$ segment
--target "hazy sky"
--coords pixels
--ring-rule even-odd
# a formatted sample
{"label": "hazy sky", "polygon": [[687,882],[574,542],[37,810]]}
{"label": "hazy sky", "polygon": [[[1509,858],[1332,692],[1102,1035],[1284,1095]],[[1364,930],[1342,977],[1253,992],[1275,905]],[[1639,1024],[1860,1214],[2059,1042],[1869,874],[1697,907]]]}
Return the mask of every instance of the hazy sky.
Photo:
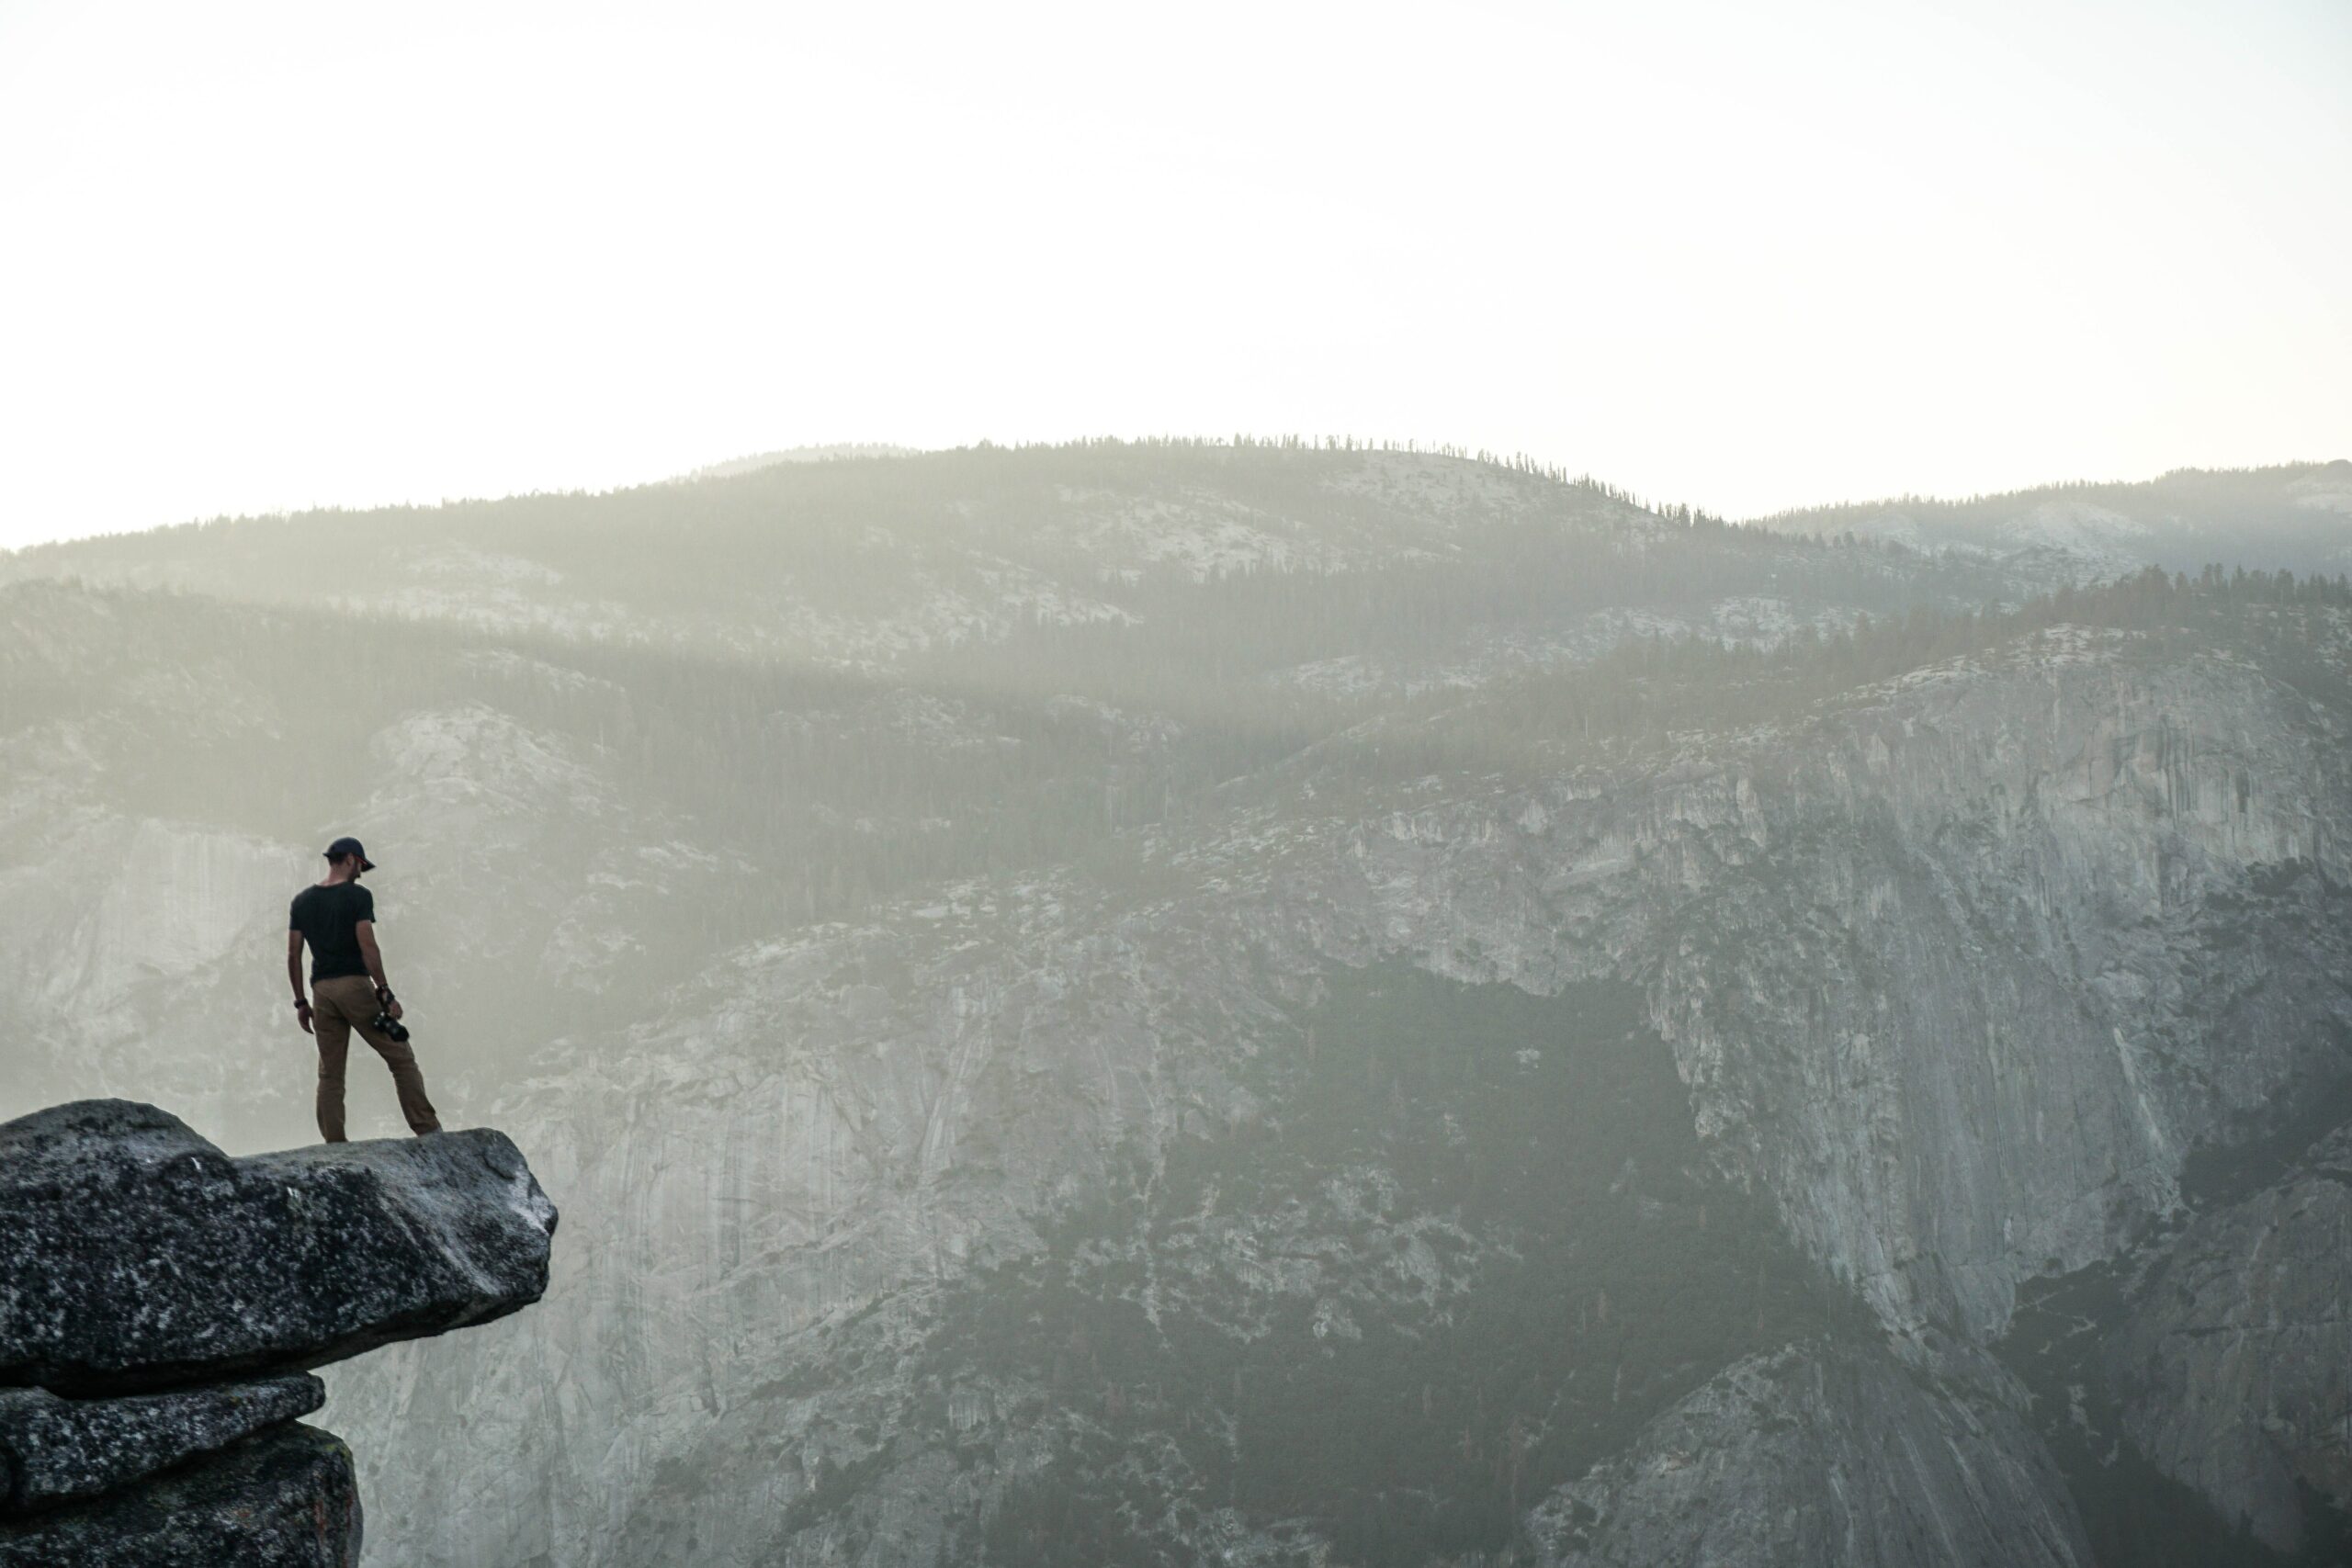
{"label": "hazy sky", "polygon": [[754,450],[835,440],[942,445],[1093,434],[1345,432],[1516,449],[1736,516],[1809,501],[2352,453],[2352,2],[1804,4],[797,6],[0,4],[0,545],[235,511],[626,484]]}

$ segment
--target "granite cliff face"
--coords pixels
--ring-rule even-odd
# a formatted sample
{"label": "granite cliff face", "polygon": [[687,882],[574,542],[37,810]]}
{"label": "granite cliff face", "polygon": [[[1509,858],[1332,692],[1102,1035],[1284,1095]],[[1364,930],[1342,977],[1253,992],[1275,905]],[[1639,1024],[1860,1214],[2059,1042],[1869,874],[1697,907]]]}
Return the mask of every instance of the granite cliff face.
{"label": "granite cliff face", "polygon": [[408,1143],[341,1145],[232,1161],[171,1115],[140,1103],[89,1100],[0,1123],[0,1564],[343,1564],[357,1561],[363,1529],[350,1452],[334,1437],[293,1423],[324,1403],[324,1386],[306,1370],[398,1340],[435,1335],[520,1310],[543,1294],[556,1214],[511,1143],[496,1132],[463,1132]]}
{"label": "granite cliff face", "polygon": [[2132,1310],[2107,1348],[2106,1371],[2122,1403],[2122,1424],[2160,1470],[2188,1483],[2280,1551],[2305,1546],[2311,1498],[2352,1509],[2352,1126],[2318,1142],[2280,1180],[2245,1200],[2202,1213],[2154,1258]]}
{"label": "granite cliff face", "polygon": [[1728,1568],[1794,1563],[1975,1562],[2081,1568],[2094,1560],[2060,1473],[2017,1413],[2018,1394],[1996,1371],[1962,1356],[1945,1367],[1909,1365],[1875,1348],[1802,1345],[1737,1362],[1653,1423],[1634,1448],[1545,1499],[1528,1520],[1538,1562],[1567,1568],[1642,1568],[1663,1562],[1701,1562]]}
{"label": "granite cliff face", "polygon": [[[555,1472],[553,1549],[649,1562],[689,1540],[719,1560],[888,1561],[912,1540],[962,1551],[935,1473],[984,1429],[999,1452],[1052,1453],[1052,1438],[1018,1419],[1021,1383],[926,1359],[944,1321],[937,1292],[974,1269],[1057,1249],[1036,1218],[1102,1187],[1157,1181],[1170,1150],[1297,1114],[1250,1065],[1304,1048],[1299,1014],[1341,974],[1388,964],[1550,997],[1610,981],[1636,987],[1636,1023],[1677,1070],[1707,1165],[1734,1190],[1761,1196],[1802,1249],[1899,1337],[1997,1337],[2022,1284],[2127,1252],[2177,1210],[2186,1156],[2342,1072],[2346,964],[2341,835],[2347,797],[2342,716],[2233,656],[2160,659],[2139,639],[2069,631],[1862,692],[1800,728],[1625,773],[1589,772],[1534,788],[1427,789],[1385,813],[1317,816],[1310,793],[1180,852],[1149,897],[1132,903],[1069,881],[969,886],[862,926],[741,951],[677,998],[680,1016],[580,1077],[543,1086],[582,1127],[658,1099],[669,1128],[657,1142],[564,1144],[565,1179],[634,1252],[596,1258],[577,1295],[605,1305],[584,1321],[536,1323],[528,1364],[571,1367],[581,1404],[639,1410],[625,1459],[599,1462],[639,1498],[612,1537],[588,1514],[589,1476]],[[1921,1478],[1854,1520],[1826,1510],[1783,1542],[1793,1562],[1829,1528],[1904,1532],[1951,1496],[1975,1499],[1964,1544],[2003,1540],[2018,1561],[2090,1560],[2014,1382],[1977,1378],[1965,1396],[1903,1382]],[[486,1397],[364,1378],[382,1426],[427,1427],[437,1406],[528,1408],[527,1374],[452,1369],[502,1385]],[[1244,1269],[1217,1321],[1238,1337],[1282,1301],[1344,1301],[1348,1280],[1288,1282],[1295,1263]],[[778,1445],[797,1457],[737,1517],[700,1477],[744,1475]],[[1632,1499],[1613,1509],[1625,1562],[1656,1561],[1679,1537],[1645,1535],[1654,1506]],[[864,1476],[859,1529],[809,1522],[845,1472]],[[876,1311],[892,1326],[870,1350],[831,1345],[822,1326]],[[746,1328],[725,1347],[668,1330],[691,1311]],[[741,1149],[717,1195],[685,1147]],[[1203,1551],[1238,1528],[1206,1522],[1169,1545]],[[688,1404],[648,1403],[645,1386],[704,1390]],[[1956,1561],[1928,1535],[1896,1561]],[[718,1198],[724,1217],[684,1244],[685,1227]],[[1850,1407],[1816,1402],[1808,1421],[1835,1428]],[[1836,1384],[1857,1401],[1892,1372]],[[1461,1224],[1440,1207],[1393,1224]],[[869,1368],[836,1391],[820,1368]],[[1632,1479],[1602,1471],[1583,1495]]]}
{"label": "granite cliff face", "polygon": [[[1396,1564],[1670,1561],[2137,1562],[2127,1516],[2267,1564],[2323,1540],[2330,1479],[2325,1160],[2217,1187],[2204,1173],[2294,1126],[2326,1134],[2352,1070],[2346,830],[2352,800],[2352,628],[2340,593],[2224,580],[2079,591],[2102,570],[2083,549],[1927,552],[1725,530],[1532,475],[1396,455],[1092,453],[770,473],[668,491],[684,544],[653,558],[625,525],[645,500],[475,509],[369,536],[385,572],[436,585],[399,625],[209,604],[300,523],[96,547],[54,565],[199,591],[174,596],[18,581],[1,688],[0,961],[33,1085],[169,1084],[253,1145],[303,1136],[308,1062],[258,952],[323,833],[367,826],[385,936],[437,1096],[518,1132],[585,1244],[550,1260],[563,1306],[324,1369],[388,1556],[407,1565],[1148,1562]],[[220,733],[174,738],[187,694],[154,689],[194,649],[223,708]],[[2056,1377],[2017,1349],[2062,1288],[2089,1296]],[[136,877],[94,885],[75,868],[124,841],[168,872],[175,924]],[[163,1018],[238,1043],[233,1054],[157,1052]],[[467,1319],[476,1297],[459,1270],[415,1310]],[[260,799],[294,735],[312,773]],[[85,961],[44,980],[56,931]],[[477,572],[435,555],[461,523]],[[191,777],[233,784],[199,811]]]}

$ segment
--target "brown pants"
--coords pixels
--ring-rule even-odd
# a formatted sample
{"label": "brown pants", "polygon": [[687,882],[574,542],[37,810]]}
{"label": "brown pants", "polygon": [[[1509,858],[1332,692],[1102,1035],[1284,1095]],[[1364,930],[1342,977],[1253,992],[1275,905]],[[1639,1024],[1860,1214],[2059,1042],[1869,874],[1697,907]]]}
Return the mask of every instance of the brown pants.
{"label": "brown pants", "polygon": [[316,1115],[323,1140],[329,1143],[346,1142],[345,1107],[345,1070],[349,1036],[355,1029],[390,1067],[401,1112],[412,1131],[420,1135],[442,1131],[435,1111],[429,1100],[412,1047],[379,1031],[371,1021],[378,1010],[373,982],[366,976],[338,976],[312,983],[312,1023],[320,1055]]}

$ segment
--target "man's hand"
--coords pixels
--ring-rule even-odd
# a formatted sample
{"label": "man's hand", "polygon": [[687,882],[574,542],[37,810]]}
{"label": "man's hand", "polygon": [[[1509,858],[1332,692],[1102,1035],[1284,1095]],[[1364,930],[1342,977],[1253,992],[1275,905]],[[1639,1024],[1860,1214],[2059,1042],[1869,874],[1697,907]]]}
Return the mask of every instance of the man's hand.
{"label": "man's hand", "polygon": [[397,1021],[402,1018],[404,1010],[401,1002],[396,998],[385,1005],[384,1010],[390,1019]]}
{"label": "man's hand", "polygon": [[313,1033],[311,1010],[308,1003],[298,998],[295,1004],[297,1010],[297,1021],[303,1032],[307,1034]]}

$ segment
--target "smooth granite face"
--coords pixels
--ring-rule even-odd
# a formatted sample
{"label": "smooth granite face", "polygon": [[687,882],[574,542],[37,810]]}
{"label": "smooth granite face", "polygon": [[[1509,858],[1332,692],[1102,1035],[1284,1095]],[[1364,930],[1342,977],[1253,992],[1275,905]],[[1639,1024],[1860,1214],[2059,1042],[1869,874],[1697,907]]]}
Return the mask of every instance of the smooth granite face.
{"label": "smooth granite face", "polygon": [[349,1451],[340,1439],[305,1425],[288,1424],[235,1445],[199,1465],[160,1475],[99,1499],[0,1526],[0,1568],[343,1568],[358,1561],[362,1536],[361,1512]]}
{"label": "smooth granite face", "polygon": [[40,1385],[65,1394],[121,1394],[318,1366],[401,1339],[429,1336],[509,1314],[543,1295],[557,1214],[511,1140],[492,1130],[308,1148],[233,1160],[160,1109],[102,1100],[59,1106],[0,1126],[0,1385]]}
{"label": "smooth granite face", "polygon": [[324,1385],[311,1374],[296,1374],[261,1381],[112,1399],[68,1400],[40,1389],[0,1389],[0,1518],[90,1498],[316,1410],[324,1403]]}

